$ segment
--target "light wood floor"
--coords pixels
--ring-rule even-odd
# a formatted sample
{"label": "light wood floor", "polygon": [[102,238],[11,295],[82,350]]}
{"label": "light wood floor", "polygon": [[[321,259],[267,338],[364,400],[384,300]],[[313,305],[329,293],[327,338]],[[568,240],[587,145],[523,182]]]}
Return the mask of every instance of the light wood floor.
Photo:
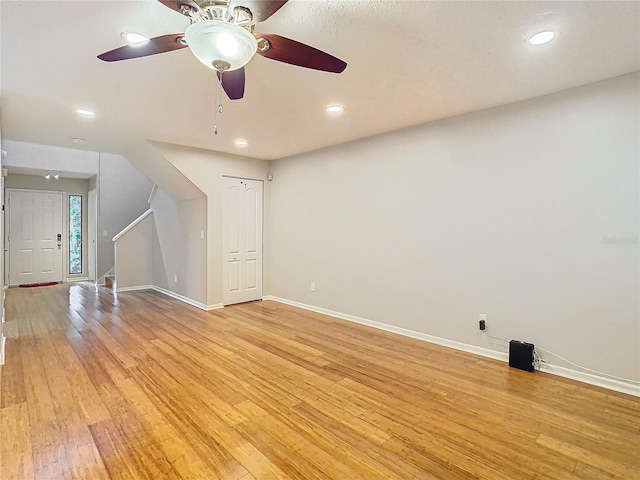
{"label": "light wood floor", "polygon": [[223,479],[228,480],[305,479],[507,479],[640,479],[640,399],[540,373],[531,374],[508,368],[506,364],[443,348],[267,301],[203,312],[162,295],[150,292],[118,294],[83,283],[50,287],[9,290],[7,297],[7,363],[0,368],[0,479]]}

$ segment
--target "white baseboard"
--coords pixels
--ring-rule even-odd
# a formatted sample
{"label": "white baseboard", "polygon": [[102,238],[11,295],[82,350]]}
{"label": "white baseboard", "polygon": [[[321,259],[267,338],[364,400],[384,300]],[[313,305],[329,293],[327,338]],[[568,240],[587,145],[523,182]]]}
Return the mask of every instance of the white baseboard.
{"label": "white baseboard", "polygon": [[203,303],[197,301],[190,298],[160,287],[154,286],[149,288],[166,295],[198,308],[207,311],[223,308],[222,304],[207,305]]}
{"label": "white baseboard", "polygon": [[135,291],[144,290],[154,289],[154,286],[150,285],[138,285],[140,286],[119,287],[115,289],[116,293]]}
{"label": "white baseboard", "polygon": [[2,334],[0,337],[0,365],[4,365],[5,363],[5,357],[6,337]]}
{"label": "white baseboard", "polygon": [[[326,315],[353,322],[416,339],[502,361],[508,362],[508,354],[506,353],[430,335],[348,314],[343,313],[294,301],[270,295],[263,296],[263,300],[270,300]],[[631,380],[627,382],[611,379],[551,364],[541,365],[541,371],[589,384],[624,393],[640,397],[640,386],[635,384]]]}
{"label": "white baseboard", "polygon": [[555,365],[541,362],[540,370],[548,373],[589,384],[620,392],[640,397],[640,386],[632,383],[613,379]]}
{"label": "white baseboard", "polygon": [[154,285],[142,285],[138,286],[120,287],[116,288],[116,293],[144,290],[153,290],[203,310],[208,311],[223,308],[224,304],[216,304],[208,305],[171,291]]}
{"label": "white baseboard", "polygon": [[507,361],[508,357],[505,353],[438,337],[391,325],[371,320],[356,316],[309,305],[273,296],[264,296],[263,300],[273,300],[278,302],[338,318],[394,333],[451,348],[499,360]]}

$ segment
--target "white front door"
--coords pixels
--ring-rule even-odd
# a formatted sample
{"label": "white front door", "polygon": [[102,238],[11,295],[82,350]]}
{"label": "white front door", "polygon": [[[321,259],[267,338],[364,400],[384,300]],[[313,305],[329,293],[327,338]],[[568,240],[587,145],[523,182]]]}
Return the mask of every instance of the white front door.
{"label": "white front door", "polygon": [[9,190],[9,279],[10,285],[18,285],[62,281],[63,252],[62,248],[63,228],[62,203],[62,193],[54,193],[20,190]]}
{"label": "white front door", "polygon": [[223,205],[223,303],[227,305],[262,299],[262,243],[263,203],[263,181],[223,177],[224,192]]}

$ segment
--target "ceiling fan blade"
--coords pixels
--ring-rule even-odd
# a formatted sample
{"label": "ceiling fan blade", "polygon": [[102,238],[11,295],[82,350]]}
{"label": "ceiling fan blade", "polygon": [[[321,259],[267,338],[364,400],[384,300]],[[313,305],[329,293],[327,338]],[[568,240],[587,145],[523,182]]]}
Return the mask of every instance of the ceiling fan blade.
{"label": "ceiling fan blade", "polygon": [[227,71],[223,73],[218,72],[217,75],[221,82],[222,86],[230,100],[235,100],[243,98],[245,83],[245,71],[244,67],[231,71]]}
{"label": "ceiling fan blade", "polygon": [[231,0],[230,5],[230,10],[232,10],[236,7],[244,7],[249,9],[253,15],[253,19],[256,23],[264,21],[267,19],[282,7],[289,0]]}
{"label": "ceiling fan blade", "polygon": [[184,5],[193,9],[197,11],[199,8],[197,4],[192,0],[159,0],[162,4],[175,11],[182,14],[181,6]]}
{"label": "ceiling fan blade", "polygon": [[184,38],[184,34],[170,34],[152,38],[147,42],[141,45],[127,45],[98,55],[98,58],[107,62],[112,62],[148,56],[175,50],[186,48],[186,44],[180,43],[180,39]]}
{"label": "ceiling fan blade", "polygon": [[265,57],[286,63],[317,70],[337,73],[341,73],[346,68],[347,64],[343,61],[335,57],[308,45],[274,34],[260,34],[256,33],[255,36],[258,40],[267,39],[269,46],[264,52],[259,50],[256,52]]}

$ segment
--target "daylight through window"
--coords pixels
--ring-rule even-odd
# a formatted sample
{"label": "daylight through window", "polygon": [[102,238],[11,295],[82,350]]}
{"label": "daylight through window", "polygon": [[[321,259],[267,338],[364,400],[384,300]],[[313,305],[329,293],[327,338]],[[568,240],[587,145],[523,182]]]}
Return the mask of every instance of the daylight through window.
{"label": "daylight through window", "polygon": [[78,274],[82,273],[82,195],[69,195],[69,274]]}

